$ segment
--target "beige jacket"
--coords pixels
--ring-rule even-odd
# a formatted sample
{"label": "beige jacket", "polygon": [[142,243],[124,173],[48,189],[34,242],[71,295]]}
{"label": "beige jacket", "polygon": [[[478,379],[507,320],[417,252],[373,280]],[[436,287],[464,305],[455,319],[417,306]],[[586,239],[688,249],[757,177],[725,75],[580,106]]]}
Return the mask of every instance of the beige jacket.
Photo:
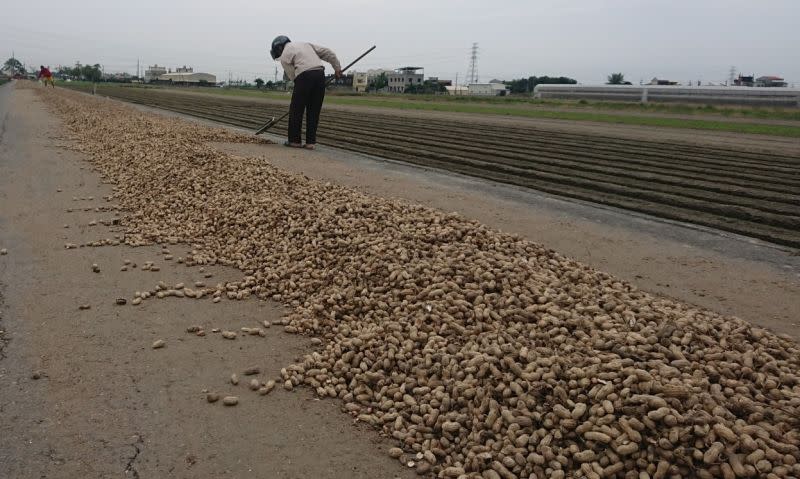
{"label": "beige jacket", "polygon": [[324,68],[322,61],[330,63],[335,70],[340,70],[341,66],[338,59],[333,51],[327,48],[309,43],[297,42],[291,42],[286,45],[282,54],[279,59],[284,70],[286,76],[289,80],[293,80],[298,76],[304,72],[313,69]]}

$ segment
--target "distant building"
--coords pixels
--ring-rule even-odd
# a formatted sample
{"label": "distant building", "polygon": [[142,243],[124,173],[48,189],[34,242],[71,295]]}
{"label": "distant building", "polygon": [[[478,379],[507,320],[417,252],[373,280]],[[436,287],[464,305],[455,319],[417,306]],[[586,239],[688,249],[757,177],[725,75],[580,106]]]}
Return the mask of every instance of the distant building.
{"label": "distant building", "polygon": [[678,82],[676,81],[665,80],[654,77],[650,82],[649,85],[669,86],[678,85]]}
{"label": "distant building", "polygon": [[394,71],[387,74],[388,88],[388,92],[399,93],[405,92],[407,86],[416,85],[422,85],[424,76],[422,73],[415,73],[419,70],[423,70],[423,67],[403,67],[397,69]]}
{"label": "distant building", "polygon": [[467,85],[470,96],[504,96],[508,94],[508,90],[505,84],[501,83],[475,83]]}
{"label": "distant building", "polygon": [[352,77],[352,88],[354,92],[361,93],[366,92],[368,87],[369,80],[368,73],[364,72],[353,72]]}
{"label": "distant building", "polygon": [[776,76],[760,76],[755,81],[755,86],[760,87],[787,87],[787,82],[785,82],[784,78]]}
{"label": "distant building", "polygon": [[124,72],[119,72],[117,73],[109,73],[104,75],[104,78],[110,81],[123,82],[130,82],[133,76],[128,73]]}
{"label": "distant building", "polygon": [[444,87],[452,86],[453,82],[452,80],[446,80],[440,79],[437,77],[429,77],[427,81],[431,83],[435,83]]}
{"label": "distant building", "polygon": [[445,87],[448,95],[452,95],[465,96],[470,95],[468,86],[454,85]]}
{"label": "distant building", "polygon": [[182,84],[186,85],[211,84],[216,84],[216,76],[208,73],[194,72],[192,67],[188,67],[185,65],[176,68],[174,72],[166,67],[155,64],[146,69],[144,75],[144,82],[151,83]]}
{"label": "distant building", "polygon": [[738,78],[734,79],[734,86],[738,86],[751,87],[755,86],[754,75],[748,76],[744,76],[739,74]]}
{"label": "distant building", "polygon": [[394,70],[390,69],[382,68],[378,68],[376,69],[371,69],[367,70],[368,79],[371,80],[378,77],[382,74],[386,74],[387,75],[394,72]]}
{"label": "distant building", "polygon": [[148,67],[145,71],[144,78],[146,82],[150,82],[158,79],[162,75],[167,74],[167,68],[156,64]]}
{"label": "distant building", "polygon": [[155,81],[159,83],[181,84],[188,85],[210,84],[212,85],[216,83],[216,76],[208,73],[182,72],[178,72],[176,68],[176,72],[166,73],[159,76]]}

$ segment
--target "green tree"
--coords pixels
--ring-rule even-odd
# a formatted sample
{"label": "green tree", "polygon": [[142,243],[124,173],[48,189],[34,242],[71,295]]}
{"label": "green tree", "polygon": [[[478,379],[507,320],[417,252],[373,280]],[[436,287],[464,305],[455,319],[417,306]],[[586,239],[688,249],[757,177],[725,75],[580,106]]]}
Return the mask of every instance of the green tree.
{"label": "green tree", "polygon": [[437,81],[425,80],[423,84],[414,84],[406,86],[403,93],[418,94],[433,94],[446,92],[446,87]]}
{"label": "green tree", "polygon": [[82,77],[85,81],[98,82],[102,77],[102,72],[101,67],[98,63],[94,65],[85,65],[79,69],[77,76]]}
{"label": "green tree", "polygon": [[63,67],[58,70],[58,75],[64,77],[68,77],[72,79],[81,79],[81,70],[76,67]]}
{"label": "green tree", "polygon": [[437,81],[426,80],[425,83],[426,89],[433,93],[446,93],[446,89],[445,85]]}
{"label": "green tree", "polygon": [[624,74],[620,73],[613,73],[607,77],[607,84],[612,85],[621,85],[625,83]]}
{"label": "green tree", "polygon": [[260,78],[256,78],[254,81],[257,89],[261,89],[265,83],[263,79]]}
{"label": "green tree", "polygon": [[382,73],[376,77],[372,79],[370,87],[375,90],[380,90],[388,85],[388,79],[386,73]]}
{"label": "green tree", "polygon": [[577,80],[567,77],[562,76],[556,77],[543,76],[541,77],[531,76],[531,77],[512,80],[505,82],[512,94],[520,94],[531,93],[537,84],[576,84]]}
{"label": "green tree", "polygon": [[11,70],[12,74],[26,74],[26,70],[23,65],[18,59],[14,58],[9,58],[4,64],[4,70]]}
{"label": "green tree", "polygon": [[275,88],[275,84],[274,82],[270,80],[271,81],[267,81],[266,84],[267,89],[271,90]]}

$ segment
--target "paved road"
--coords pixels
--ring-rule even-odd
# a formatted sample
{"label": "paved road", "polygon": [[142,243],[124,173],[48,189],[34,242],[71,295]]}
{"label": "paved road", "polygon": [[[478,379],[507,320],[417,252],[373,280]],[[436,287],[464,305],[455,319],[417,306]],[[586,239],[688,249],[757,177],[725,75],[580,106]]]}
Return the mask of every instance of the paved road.
{"label": "paved road", "polygon": [[[250,336],[228,341],[215,334],[199,337],[185,333],[189,325],[237,330],[243,326],[256,327],[262,320],[279,321],[283,311],[271,303],[254,301],[211,303],[176,299],[145,303],[141,306],[116,306],[115,299],[137,290],[152,289],[158,281],[192,283],[198,272],[164,260],[159,248],[86,248],[66,250],[63,245],[113,237],[114,232],[104,226],[88,226],[91,221],[111,218],[113,213],[90,211],[67,213],[66,208],[93,208],[108,204],[102,197],[112,191],[82,161],[81,155],[62,148],[58,121],[48,117],[33,91],[1,87],[0,92],[0,118],[4,118],[0,151],[0,247],[8,249],[8,255],[0,256],[0,325],[4,345],[0,368],[0,478],[70,478],[247,477],[338,478],[411,477],[411,473],[385,453],[390,444],[381,442],[374,432],[355,426],[335,401],[316,401],[308,391],[276,391],[264,398],[249,390],[244,379],[239,386],[230,385],[230,375],[255,365],[263,369],[262,379],[277,377],[280,369],[309,348],[303,339],[283,333],[280,327],[270,328],[266,337]],[[240,404],[232,408],[206,403],[204,389],[240,396]],[[161,272],[119,271],[125,258],[141,265],[150,259],[161,265]],[[213,282],[238,279],[235,271],[209,267]],[[157,339],[165,339],[166,348],[155,350],[150,345]],[[185,254],[185,247],[174,247],[173,254]],[[91,264],[98,264],[101,273],[92,273]],[[78,310],[80,304],[90,304],[91,310]]]}

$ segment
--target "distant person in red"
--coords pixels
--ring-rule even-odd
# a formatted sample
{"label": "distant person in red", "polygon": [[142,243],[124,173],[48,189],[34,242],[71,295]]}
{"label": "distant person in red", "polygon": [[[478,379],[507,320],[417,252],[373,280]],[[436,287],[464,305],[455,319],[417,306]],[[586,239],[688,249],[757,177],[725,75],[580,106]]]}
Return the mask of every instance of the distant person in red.
{"label": "distant person in red", "polygon": [[43,81],[45,88],[49,83],[54,89],[54,80],[52,74],[49,69],[44,66],[40,66],[40,70],[37,77],[38,79]]}

